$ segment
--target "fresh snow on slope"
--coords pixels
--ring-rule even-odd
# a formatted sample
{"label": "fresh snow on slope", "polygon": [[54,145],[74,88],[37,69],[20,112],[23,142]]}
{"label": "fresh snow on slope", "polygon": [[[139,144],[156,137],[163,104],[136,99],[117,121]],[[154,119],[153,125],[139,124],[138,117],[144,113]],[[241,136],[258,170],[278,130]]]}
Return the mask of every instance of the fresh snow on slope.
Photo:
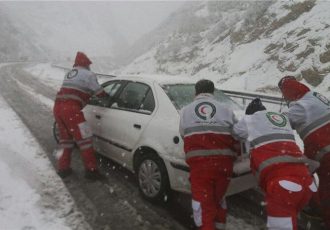
{"label": "fresh snow on slope", "polygon": [[48,229],[52,230],[81,229],[90,229],[89,225],[86,223],[81,214],[76,208],[73,200],[63,183],[56,173],[48,158],[32,135],[16,115],[4,101],[0,96],[0,112],[1,116],[0,125],[0,215],[0,229],[35,229],[39,230]]}
{"label": "fresh snow on slope", "polygon": [[122,73],[165,73],[173,75],[180,74],[185,74],[196,79],[206,78],[214,81],[222,89],[256,91],[278,95],[277,83],[282,76],[293,75],[313,89],[322,93],[329,97],[330,93],[329,88],[325,86],[330,80],[330,44],[328,40],[330,36],[330,1],[317,1],[275,1],[271,2],[253,1],[221,2],[196,2],[193,7],[177,13],[186,19],[186,22],[174,21],[177,25],[174,30],[169,24],[169,31],[164,32],[160,29],[154,33],[163,33],[163,39],[150,48],[148,52],[144,53],[130,64],[121,70]]}

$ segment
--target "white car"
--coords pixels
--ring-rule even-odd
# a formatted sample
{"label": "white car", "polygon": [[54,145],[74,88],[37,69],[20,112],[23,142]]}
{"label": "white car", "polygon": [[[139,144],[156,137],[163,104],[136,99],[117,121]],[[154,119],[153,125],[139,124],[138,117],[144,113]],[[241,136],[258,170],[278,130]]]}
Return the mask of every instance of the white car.
{"label": "white car", "polygon": [[[101,154],[117,162],[137,175],[139,188],[144,198],[153,201],[163,199],[170,189],[183,192],[190,192],[189,173],[189,168],[185,161],[185,155],[183,151],[183,141],[179,134],[179,109],[193,101],[195,91],[194,87],[195,81],[189,78],[176,76],[139,76],[124,76],[113,78],[101,84],[110,97],[103,99],[93,98],[83,111],[87,120],[91,126],[95,137],[95,149]],[[256,186],[256,181],[250,171],[248,154],[244,154],[235,164],[234,173],[227,195],[235,194]],[[217,88],[215,95],[216,99],[242,113],[242,108]]]}

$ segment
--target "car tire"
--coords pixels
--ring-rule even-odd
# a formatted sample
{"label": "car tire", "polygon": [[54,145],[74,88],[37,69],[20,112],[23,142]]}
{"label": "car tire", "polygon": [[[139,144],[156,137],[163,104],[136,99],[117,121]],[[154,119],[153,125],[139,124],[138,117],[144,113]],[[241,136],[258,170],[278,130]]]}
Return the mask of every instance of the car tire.
{"label": "car tire", "polygon": [[59,143],[59,131],[56,121],[54,121],[52,130],[54,139],[55,139],[56,143]]}
{"label": "car tire", "polygon": [[168,201],[170,197],[170,185],[167,170],[165,165],[162,159],[155,154],[143,154],[138,160],[137,165],[137,169],[136,173],[140,192],[143,198],[151,202],[156,203],[164,203]]}

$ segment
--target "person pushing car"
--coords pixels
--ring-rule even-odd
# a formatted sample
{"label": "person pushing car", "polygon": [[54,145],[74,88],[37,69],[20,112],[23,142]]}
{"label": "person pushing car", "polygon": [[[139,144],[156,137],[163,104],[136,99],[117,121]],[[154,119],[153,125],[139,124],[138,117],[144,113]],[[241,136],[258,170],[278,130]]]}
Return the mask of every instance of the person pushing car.
{"label": "person pushing car", "polygon": [[285,76],[279,81],[278,86],[283,94],[283,98],[288,102],[289,109],[287,113],[292,127],[297,131],[304,143],[304,154],[311,159],[316,160],[321,164],[317,172],[319,179],[319,190],[318,194],[321,201],[321,210],[326,229],[330,230],[330,101],[320,93],[311,91],[307,86],[297,80],[292,76]]}
{"label": "person pushing car", "polygon": [[240,144],[231,136],[232,128],[236,120],[235,116],[232,110],[214,99],[213,95],[214,91],[214,85],[212,81],[206,80],[199,80],[195,86],[195,92],[196,96],[193,102],[182,109],[180,116],[180,133],[184,140],[184,151],[186,154],[186,161],[190,168],[190,177],[192,196],[192,205],[195,224],[201,230],[225,229],[226,217],[226,203],[224,197],[229,184],[233,169],[233,163],[236,152],[235,148]]}
{"label": "person pushing car", "polygon": [[60,89],[56,96],[53,112],[55,119],[59,129],[59,147],[57,152],[56,150],[57,168],[58,174],[63,178],[68,176],[73,172],[70,166],[71,162],[71,156],[75,143],[79,147],[81,156],[82,157],[85,169],[85,177],[88,179],[102,179],[103,175],[99,173],[92,143],[92,131],[84,116],[82,110],[89,100],[91,96],[95,95],[99,97],[107,96],[106,92],[102,88],[97,81],[96,75],[90,71],[90,66],[92,63],[88,57],[83,52],[77,52],[73,69],[66,74],[64,80]]}
{"label": "person pushing car", "polygon": [[259,185],[265,193],[265,201],[267,213],[267,227],[271,230],[279,229],[284,230],[297,230],[297,217],[298,213],[309,201],[313,193],[317,191],[317,188],[306,164],[310,165],[311,171],[315,171],[319,164],[309,159],[303,155],[296,143],[293,131],[286,116],[282,114],[266,110],[259,98],[255,98],[248,106],[246,110],[246,115],[237,123],[233,126],[233,134],[237,139],[250,142],[250,166],[258,181]]}

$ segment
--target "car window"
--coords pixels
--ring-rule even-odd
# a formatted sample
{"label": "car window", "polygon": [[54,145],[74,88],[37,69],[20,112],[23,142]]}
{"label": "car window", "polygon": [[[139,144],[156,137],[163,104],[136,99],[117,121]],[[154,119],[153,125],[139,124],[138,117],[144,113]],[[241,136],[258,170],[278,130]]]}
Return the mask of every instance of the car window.
{"label": "car window", "polygon": [[104,90],[108,95],[107,97],[102,97],[100,98],[96,96],[92,96],[88,104],[93,105],[104,107],[108,106],[119,89],[122,85],[123,83],[119,81],[112,81],[104,83],[103,82],[102,86]]}
{"label": "car window", "polygon": [[[195,85],[193,84],[175,84],[173,85],[163,85],[162,87],[174,105],[177,109],[178,110],[182,109],[185,106],[189,104],[194,100],[195,94]],[[220,90],[219,89],[215,89],[214,94],[214,96],[216,100],[225,104],[234,110],[242,110],[241,106],[235,102],[229,97],[226,95]]]}
{"label": "car window", "polygon": [[122,91],[119,96],[115,99],[115,103],[114,103],[110,106],[113,108],[117,108],[121,109],[138,111],[140,108],[148,93],[150,88],[148,85],[136,82],[129,82]]}
{"label": "car window", "polygon": [[155,102],[153,94],[151,89],[150,88],[142,104],[141,105],[140,109],[146,111],[151,112],[149,113],[153,112],[153,111],[155,107]]}
{"label": "car window", "polygon": [[121,82],[117,81],[113,82],[112,82],[108,84],[107,83],[103,84],[104,91],[111,97],[113,97],[116,93],[122,84]]}

